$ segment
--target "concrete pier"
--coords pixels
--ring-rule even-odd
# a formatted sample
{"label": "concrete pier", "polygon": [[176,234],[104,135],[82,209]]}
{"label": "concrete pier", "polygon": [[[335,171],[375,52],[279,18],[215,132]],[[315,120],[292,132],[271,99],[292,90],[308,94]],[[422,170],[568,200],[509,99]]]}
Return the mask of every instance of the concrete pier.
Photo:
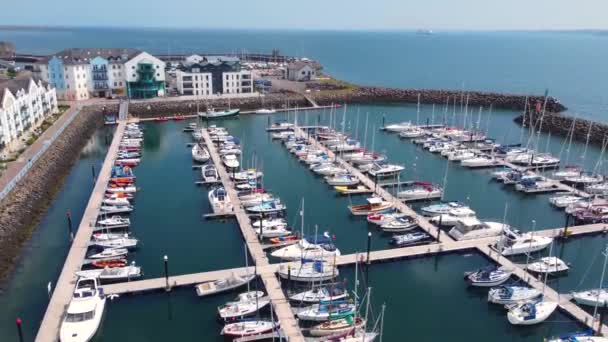
{"label": "concrete pier", "polygon": [[86,208],[58,280],[55,285],[53,293],[45,314],[36,337],[36,342],[57,341],[59,329],[63,318],[66,307],[71,300],[77,278],[75,272],[80,270],[81,266],[86,254],[93,231],[99,212],[99,208],[104,196],[106,188],[111,176],[111,171],[126,124],[124,121],[119,121],[111,144],[99,174],[90,198]]}

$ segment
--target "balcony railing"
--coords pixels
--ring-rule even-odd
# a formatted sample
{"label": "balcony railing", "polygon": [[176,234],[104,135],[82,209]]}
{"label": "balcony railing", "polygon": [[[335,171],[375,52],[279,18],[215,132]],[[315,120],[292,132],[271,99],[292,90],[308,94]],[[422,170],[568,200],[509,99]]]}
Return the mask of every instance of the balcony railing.
{"label": "balcony railing", "polygon": [[99,73],[101,74],[94,74],[93,76],[93,80],[108,80],[108,78],[107,74],[103,73],[104,74]]}

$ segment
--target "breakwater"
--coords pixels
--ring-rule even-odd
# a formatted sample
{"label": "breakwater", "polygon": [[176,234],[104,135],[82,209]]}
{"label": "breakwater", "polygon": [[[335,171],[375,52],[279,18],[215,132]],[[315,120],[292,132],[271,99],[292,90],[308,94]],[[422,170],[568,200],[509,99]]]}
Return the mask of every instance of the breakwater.
{"label": "breakwater", "polygon": [[[478,107],[480,106],[511,110],[524,110],[526,101],[528,98],[528,106],[533,106],[537,103],[544,103],[544,96],[531,96],[473,91],[431,90],[427,89],[405,89],[374,87],[356,87],[352,89],[338,91],[314,92],[309,94],[319,105],[328,105],[332,103],[366,103],[364,104],[393,102],[398,103],[417,103],[419,95],[421,103],[428,104],[445,105],[447,101],[451,107],[455,103],[458,105],[463,105],[468,102],[468,107]],[[548,97],[546,107],[547,111],[556,112],[560,112],[568,109],[556,99],[552,97]]]}
{"label": "breakwater", "polygon": [[0,203],[0,249],[2,253],[0,257],[0,280],[4,279],[11,270],[22,246],[29,238],[54,198],[72,166],[78,158],[80,152],[95,130],[103,124],[102,116],[93,108],[84,108],[80,113],[33,166],[26,175],[9,194]]}
{"label": "breakwater", "polygon": [[[513,120],[517,123],[525,125],[527,127],[535,127],[535,131],[541,130],[541,132],[549,133],[562,136],[568,136],[573,130],[573,140],[585,142],[589,139],[589,144],[601,145],[608,136],[608,125],[583,119],[563,115],[558,113],[548,112],[543,115],[534,111],[529,111],[524,115],[520,115]],[[542,125],[541,123],[542,116]]]}

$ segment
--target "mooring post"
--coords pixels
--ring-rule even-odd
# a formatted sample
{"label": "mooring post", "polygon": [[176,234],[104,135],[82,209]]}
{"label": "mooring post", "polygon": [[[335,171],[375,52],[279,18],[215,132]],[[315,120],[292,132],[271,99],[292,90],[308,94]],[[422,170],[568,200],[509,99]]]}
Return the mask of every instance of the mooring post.
{"label": "mooring post", "polygon": [[68,230],[70,241],[73,241],[74,237],[72,226],[71,214],[69,210],[68,210],[66,214],[68,225]]}
{"label": "mooring post", "polygon": [[566,238],[568,234],[569,221],[569,217],[570,217],[568,213],[566,211],[565,214],[565,227],[563,233],[563,237]]}
{"label": "mooring post", "polygon": [[93,181],[95,184],[96,178],[95,166],[93,163],[91,166],[92,174]]}
{"label": "mooring post", "polygon": [[169,281],[168,264],[168,256],[166,255],[165,254],[163,258],[164,262],[164,269],[166,284],[165,290],[168,291],[170,291]]}
{"label": "mooring post", "polygon": [[382,119],[382,127],[384,128],[386,126],[385,123],[385,114],[383,114]]}
{"label": "mooring post", "polygon": [[18,317],[16,320],[16,324],[18,332],[19,340],[20,342],[24,342],[23,334],[22,329],[22,322],[21,318]]}

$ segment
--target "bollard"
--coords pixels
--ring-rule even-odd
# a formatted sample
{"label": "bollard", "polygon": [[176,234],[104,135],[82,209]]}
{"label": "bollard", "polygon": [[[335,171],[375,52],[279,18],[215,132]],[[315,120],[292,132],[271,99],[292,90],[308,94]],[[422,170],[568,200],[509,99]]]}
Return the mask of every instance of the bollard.
{"label": "bollard", "polygon": [[93,181],[95,184],[96,178],[95,166],[93,163],[91,166],[92,171],[92,175]]}
{"label": "bollard", "polygon": [[166,255],[165,254],[163,259],[164,261],[164,268],[166,284],[165,290],[168,291],[170,291],[169,281],[168,268],[168,256]]}
{"label": "bollard", "polygon": [[74,237],[72,226],[71,214],[69,210],[68,210],[66,214],[68,225],[68,231],[70,239],[70,241],[73,241]]}
{"label": "bollard", "polygon": [[569,217],[570,217],[568,213],[566,211],[565,214],[565,227],[563,233],[563,237],[566,238],[568,234],[569,221]]}
{"label": "bollard", "polygon": [[22,329],[22,322],[21,318],[18,317],[16,320],[17,329],[18,329],[19,340],[20,342],[24,342],[23,334]]}

